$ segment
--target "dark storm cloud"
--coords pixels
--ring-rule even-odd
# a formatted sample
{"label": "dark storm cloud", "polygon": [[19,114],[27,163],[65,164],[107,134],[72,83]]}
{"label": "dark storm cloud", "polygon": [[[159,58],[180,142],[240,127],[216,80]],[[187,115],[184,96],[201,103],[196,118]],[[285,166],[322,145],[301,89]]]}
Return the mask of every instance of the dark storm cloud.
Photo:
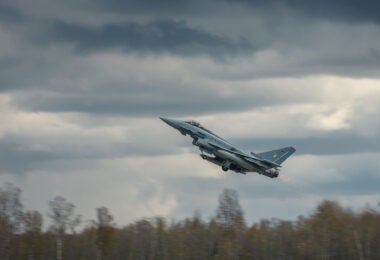
{"label": "dark storm cloud", "polygon": [[0,4],[0,21],[3,22],[7,23],[7,22],[11,23],[21,21],[22,19],[22,15],[18,9],[12,6],[1,3]]}
{"label": "dark storm cloud", "polygon": [[33,150],[33,149],[27,147],[21,143],[15,142],[11,140],[0,140],[0,174],[9,172],[14,173],[22,173],[27,172],[34,169],[39,165],[47,162],[53,158],[52,154],[46,151]]}
{"label": "dark storm cloud", "polygon": [[252,51],[253,47],[247,40],[242,38],[236,41],[217,35],[208,32],[200,28],[191,28],[184,22],[169,20],[161,20],[143,24],[132,22],[105,25],[99,28],[93,28],[62,22],[54,22],[51,26],[51,30],[45,35],[45,39],[53,44],[61,42],[66,42],[73,43],[78,52],[99,51],[113,49],[118,49],[127,52],[169,53],[187,56],[201,54],[211,55],[216,57],[243,52]]}
{"label": "dark storm cloud", "polygon": [[[80,112],[92,114],[103,115],[111,114],[135,117],[179,116],[229,112],[234,111],[242,111],[265,106],[275,106],[298,103],[315,100],[318,94],[311,94],[306,91],[298,92],[287,91],[281,87],[253,87],[250,89],[238,89],[231,91],[229,95],[223,95],[223,87],[205,87],[201,81],[197,86],[189,86],[165,85],[161,84],[153,85],[142,85],[125,82],[123,87],[110,85],[108,88],[95,88],[84,91],[79,90],[75,91],[70,90],[65,93],[61,92],[57,92],[46,94],[42,92],[33,93],[32,91],[28,93],[16,95],[14,101],[16,105],[24,109],[35,111],[66,112]],[[268,97],[268,91],[273,93]]]}
{"label": "dark storm cloud", "polygon": [[237,98],[232,99],[224,98],[219,99],[215,96],[209,94],[198,99],[196,95],[192,95],[193,99],[177,96],[172,96],[167,98],[161,95],[157,96],[153,96],[147,99],[130,97],[126,94],[120,93],[120,97],[93,97],[84,95],[66,95],[44,98],[40,99],[38,103],[33,101],[21,100],[17,101],[18,105],[29,110],[39,111],[62,112],[71,112],[75,111],[93,114],[117,114],[127,116],[137,116],[148,117],[164,115],[167,116],[178,116],[210,113],[214,112],[235,111],[250,107],[250,102],[245,102],[241,99]]}
{"label": "dark storm cloud", "polygon": [[246,149],[254,149],[254,152],[259,152],[276,148],[283,146],[293,146],[297,148],[296,155],[310,154],[317,155],[355,154],[356,153],[380,153],[380,142],[378,142],[376,137],[372,138],[359,137],[353,134],[351,135],[343,134],[339,135],[330,133],[330,135],[323,137],[292,138],[269,138],[232,140],[232,142]]}
{"label": "dark storm cloud", "polygon": [[[93,212],[92,198],[106,199],[104,191],[109,191],[109,206],[124,212],[126,217],[153,214],[173,196],[176,200],[175,213],[179,216],[189,216],[194,209],[206,210],[217,203],[217,197],[223,188],[238,189],[242,203],[252,201],[246,209],[254,215],[264,210],[254,204],[266,204],[268,216],[282,217],[290,200],[297,204],[294,215],[303,213],[310,197],[343,196],[355,199],[363,195],[377,195],[380,184],[378,156],[380,152],[379,133],[376,117],[378,109],[377,93],[371,99],[363,98],[357,88],[362,82],[339,81],[336,76],[379,77],[380,54],[379,43],[380,5],[377,1],[277,0],[161,0],[76,0],[58,1],[2,0],[0,4],[0,109],[0,179],[13,178],[31,190],[29,201],[41,201],[41,195],[64,191]],[[225,126],[236,134],[240,132],[227,118],[238,119],[241,113],[245,114],[242,120],[253,120],[239,126],[252,128],[241,133],[245,136],[264,134],[265,138],[230,139],[224,131],[216,131],[239,147],[256,152],[292,145],[298,150],[284,165],[281,171],[283,179],[270,179],[253,173],[246,176],[222,172],[220,167],[201,160],[189,138],[185,138],[155,117],[159,116],[196,118],[202,114],[217,126]],[[352,108],[352,119],[336,116],[346,130],[318,130],[312,119],[310,127],[304,126],[315,113],[302,110],[303,104],[332,107],[332,112],[316,108],[315,115],[335,117],[334,110],[342,104]],[[256,132],[255,125],[264,122],[273,123],[278,128],[265,131],[261,126]],[[327,90],[331,85],[341,84],[342,91]],[[286,178],[299,182],[301,187],[285,182]],[[368,83],[364,78],[363,87],[378,84],[375,80]],[[272,117],[280,108],[284,105],[285,113]],[[93,196],[83,196],[83,191],[94,190]],[[319,80],[319,74],[334,76]],[[151,198],[158,207],[150,207]]]}
{"label": "dark storm cloud", "polygon": [[[100,159],[120,158],[125,157],[154,156],[166,154],[173,154],[180,153],[179,147],[162,145],[162,143],[153,141],[142,144],[140,140],[129,138],[121,139],[118,141],[109,140],[105,137],[100,135],[97,139],[87,138],[86,135],[73,137],[74,136],[66,137],[62,132],[61,141],[57,141],[57,137],[46,136],[43,140],[37,137],[21,138],[15,135],[5,135],[0,140],[0,173],[12,173],[21,174],[36,170],[52,170],[51,166],[60,161],[73,162],[80,165],[80,161],[92,160],[94,162]],[[63,143],[60,142],[66,138],[70,140]]]}
{"label": "dark storm cloud", "polygon": [[223,3],[232,6],[240,5],[250,8],[255,13],[260,13],[264,12],[268,14],[288,13],[290,15],[297,13],[301,16],[312,18],[326,19],[331,20],[339,20],[351,22],[371,22],[380,23],[380,3],[375,0],[366,0],[362,1],[352,0],[338,0],[334,1],[326,0],[239,0],[226,0],[222,1],[208,0],[203,1],[181,0],[180,1],[170,0],[157,1],[151,0],[144,0],[140,1],[134,0],[130,1],[116,0],[106,1],[108,0],[96,0],[98,7],[117,12],[132,13],[137,13],[176,14],[196,14],[214,11]]}
{"label": "dark storm cloud", "polygon": [[[178,2],[174,1],[100,1],[100,6],[109,4],[112,9],[137,11],[134,15],[120,22],[109,22],[99,19],[99,23],[71,19],[69,10],[82,11],[85,17],[95,17],[100,14],[113,16],[105,10],[90,8],[92,2],[68,2],[59,17],[52,19],[53,13],[48,17],[44,17],[49,9],[49,4],[43,7],[40,1],[36,3],[42,17],[34,17],[24,21],[23,26],[9,30],[15,47],[6,49],[3,53],[4,57],[0,57],[0,90],[26,89],[31,88],[52,89],[59,85],[60,89],[69,87],[68,82],[79,85],[82,78],[92,78],[85,70],[93,64],[85,64],[76,71],[82,73],[83,77],[68,75],[60,78],[61,74],[65,75],[71,55],[81,54],[80,57],[87,57],[94,54],[110,51],[138,54],[145,57],[151,54],[181,56],[186,58],[194,56],[211,56],[216,63],[204,68],[204,77],[226,81],[234,80],[238,81],[258,78],[279,77],[297,77],[307,75],[329,74],[356,77],[379,77],[380,54],[376,26],[367,32],[363,27],[364,34],[359,34],[354,30],[354,35],[345,26],[341,29],[334,24],[328,24],[323,29],[304,21],[308,18],[295,18],[298,22],[293,24],[272,22],[268,23],[261,21],[272,17],[270,8],[260,12],[259,25],[254,19],[252,32],[249,19],[242,20],[242,27],[237,22],[229,24],[232,17],[240,18],[240,12],[234,13],[225,22],[220,1],[195,2],[182,0]],[[173,16],[165,14],[165,10],[175,13],[188,6],[192,10],[203,7],[218,6],[209,17],[200,15],[201,25],[193,22],[198,20],[197,15]],[[72,110],[88,110],[95,107],[96,103],[90,100],[86,104],[80,104],[74,99],[63,97],[57,100],[60,110],[65,110],[62,103],[64,99],[74,106]],[[263,59],[263,64],[256,64],[254,58],[258,51],[269,51],[275,55]],[[9,4],[2,13],[11,17],[18,17],[22,14]],[[235,64],[239,68],[239,59],[246,57],[252,61],[252,68],[248,65],[240,69],[234,69]],[[150,10],[149,8],[160,10],[147,15],[149,19],[141,19],[138,10]],[[32,5],[24,4],[22,15],[31,17],[34,12],[26,12]],[[114,105],[108,111],[124,109],[123,104],[116,100]],[[237,105],[237,99],[221,99],[229,108],[230,104]],[[46,108],[50,106],[46,100],[45,104],[35,104],[34,107]],[[257,6],[271,5],[281,1],[270,1]],[[286,0],[285,5],[296,6]],[[242,110],[246,109],[246,104],[242,102]],[[225,61],[228,69],[223,69]],[[105,82],[107,86],[113,82]],[[68,50],[67,46],[74,47]],[[245,38],[235,35],[243,35]]]}
{"label": "dark storm cloud", "polygon": [[225,0],[226,2],[233,3],[239,2],[254,9],[264,9],[267,11],[275,12],[284,8],[284,7],[297,12],[303,16],[334,20],[341,20],[351,22],[371,22],[380,23],[380,13],[377,11],[380,10],[380,2],[375,0],[366,0],[362,1],[352,0],[337,0],[333,1],[327,0],[253,0],[240,0],[236,1],[229,0]]}
{"label": "dark storm cloud", "polygon": [[216,1],[210,0],[167,0],[160,1],[150,0],[130,0],[126,1],[120,0],[96,0],[92,1],[99,8],[110,10],[117,12],[123,12],[132,13],[141,12],[139,13],[153,12],[166,14],[175,13],[188,13],[197,11],[198,12],[205,12],[210,9],[206,7],[215,7],[212,4]]}

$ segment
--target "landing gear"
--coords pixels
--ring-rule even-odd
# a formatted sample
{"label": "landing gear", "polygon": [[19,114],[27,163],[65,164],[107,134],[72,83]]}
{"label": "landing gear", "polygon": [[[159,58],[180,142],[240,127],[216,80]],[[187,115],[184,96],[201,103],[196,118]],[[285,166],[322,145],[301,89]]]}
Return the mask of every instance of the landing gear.
{"label": "landing gear", "polygon": [[232,163],[228,161],[224,161],[222,165],[222,170],[224,171],[228,171],[230,168],[231,164]]}

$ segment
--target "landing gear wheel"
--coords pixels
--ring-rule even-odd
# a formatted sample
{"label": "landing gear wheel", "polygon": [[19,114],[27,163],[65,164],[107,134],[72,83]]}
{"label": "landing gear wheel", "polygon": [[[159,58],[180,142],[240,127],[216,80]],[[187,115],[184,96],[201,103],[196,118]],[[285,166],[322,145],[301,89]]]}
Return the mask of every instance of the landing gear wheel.
{"label": "landing gear wheel", "polygon": [[222,168],[222,170],[226,172],[227,171],[230,169],[228,167],[223,165]]}

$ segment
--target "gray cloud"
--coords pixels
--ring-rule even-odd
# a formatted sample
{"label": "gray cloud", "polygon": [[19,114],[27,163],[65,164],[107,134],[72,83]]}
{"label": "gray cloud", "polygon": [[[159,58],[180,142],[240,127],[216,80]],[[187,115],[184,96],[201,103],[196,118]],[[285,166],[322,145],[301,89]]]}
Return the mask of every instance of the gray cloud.
{"label": "gray cloud", "polygon": [[[373,169],[374,171],[368,169],[365,165],[363,168],[357,169],[355,176],[350,176],[343,180],[337,181],[328,182],[321,185],[317,185],[316,187],[320,193],[326,196],[337,195],[343,195],[341,196],[347,195],[351,196],[360,195],[378,195],[378,188],[380,185],[380,179],[378,176],[374,176],[373,173],[379,169]],[[346,170],[345,174],[349,173]]]}
{"label": "gray cloud", "polygon": [[45,163],[52,159],[53,157],[51,153],[44,151],[33,150],[27,147],[22,143],[16,143],[9,140],[0,140],[0,173],[8,173],[6,172],[15,173],[24,173],[32,170],[38,167],[41,163]]}
{"label": "gray cloud", "polygon": [[[231,173],[228,177],[219,179],[213,178],[199,178],[195,177],[181,178],[174,178],[165,181],[169,190],[175,190],[175,193],[179,196],[178,200],[182,202],[180,211],[187,207],[186,212],[196,209],[197,205],[188,200],[199,201],[199,208],[206,209],[208,205],[212,202],[221,190],[228,187],[238,190],[243,200],[262,199],[275,199],[279,198],[286,199],[294,199],[300,196],[335,196],[344,195],[348,196],[363,195],[374,195],[378,194],[378,188],[380,184],[380,178],[367,171],[360,171],[353,173],[353,170],[344,172],[347,178],[337,181],[326,181],[326,183],[306,183],[304,179],[299,180],[292,176],[292,172],[288,169],[283,171],[288,178],[292,178],[293,183],[280,180],[266,180],[265,177],[252,173],[245,176]],[[193,193],[197,198],[198,196],[204,197],[195,199],[186,194]],[[303,174],[318,174],[316,173],[306,172]],[[227,174],[222,172],[219,174]]]}
{"label": "gray cloud", "polygon": [[[353,198],[376,195],[379,185],[377,156],[380,151],[378,139],[380,126],[375,119],[378,113],[378,86],[380,44],[378,3],[373,1],[243,1],[168,1],[70,0],[65,2],[38,0],[32,1],[6,1],[0,5],[0,86],[1,92],[0,143],[0,179],[23,183],[32,201],[40,203],[57,191],[69,196],[91,213],[102,198],[105,205],[118,210],[118,223],[125,223],[131,211],[137,217],[169,212],[176,216],[188,216],[195,208],[211,214],[210,205],[216,205],[217,197],[223,188],[233,188],[239,191],[249,216],[253,218],[264,214],[281,217],[287,214],[286,206],[292,201],[294,214],[301,214],[311,204],[307,197],[346,196]],[[146,122],[157,116],[200,118],[211,128],[225,126],[226,130],[217,133],[227,138],[232,133],[235,138],[230,141],[248,150],[259,151],[290,145],[297,147],[297,154],[284,164],[283,175],[301,182],[304,188],[297,189],[287,182],[254,175],[243,176],[232,174],[218,178],[220,168],[202,161],[188,139],[184,138],[161,122]],[[36,189],[43,182],[44,196]],[[83,191],[89,191],[95,196],[83,196]],[[256,206],[261,203],[268,208]]]}
{"label": "gray cloud", "polygon": [[[121,138],[117,141],[108,139],[100,133],[96,136],[90,138],[86,135],[68,136],[71,132],[63,133],[59,136],[50,136],[46,135],[44,139],[37,137],[29,137],[5,135],[0,140],[0,173],[9,173],[24,174],[31,171],[41,171],[50,170],[59,165],[60,170],[68,167],[64,164],[72,165],[71,171],[77,167],[82,168],[84,163],[89,165],[96,164],[96,160],[114,159],[126,157],[137,158],[142,156],[146,157],[181,153],[178,147],[165,145],[166,137],[158,140],[148,132],[132,138]],[[146,142],[139,140],[139,138],[147,140]],[[62,140],[69,139],[66,141]]]}
{"label": "gray cloud", "polygon": [[[54,92],[32,91],[14,94],[14,104],[23,109],[34,111],[67,112],[80,112],[101,115],[118,115],[138,117],[181,116],[203,115],[213,113],[218,114],[233,111],[242,111],[260,107],[302,103],[306,101],[312,102],[319,99],[317,93],[304,91],[299,92],[297,88],[289,87],[287,90],[280,86],[263,86],[259,83],[253,83],[250,88],[237,86],[233,89],[227,85],[223,86],[216,83],[210,85],[208,81],[196,80],[187,84],[178,85],[174,82],[159,82],[153,83],[154,79],[146,84],[136,83],[132,80],[128,80],[128,76],[120,82],[114,82],[109,75],[103,74],[103,82],[98,82],[96,78],[92,81],[87,81],[91,88],[80,89],[75,86],[63,86],[62,90],[57,88]],[[108,81],[112,83],[107,85]],[[305,87],[309,90],[313,89]],[[226,96],[225,92],[229,92]]]}
{"label": "gray cloud", "polygon": [[10,5],[0,3],[0,21],[7,23],[12,23],[17,22],[22,20],[22,15],[18,9]]}
{"label": "gray cloud", "polygon": [[230,54],[235,54],[247,52],[252,52],[253,47],[248,40],[242,38],[235,42],[225,37],[213,34],[199,28],[191,28],[187,26],[185,22],[181,22],[170,20],[160,20],[151,22],[147,24],[140,24],[135,22],[112,24],[105,25],[100,28],[93,28],[61,22],[56,22],[52,23],[50,32],[42,37],[53,44],[61,42],[67,42],[75,44],[75,49],[79,52],[98,51],[112,49],[118,49],[125,52],[172,53],[187,56],[203,54],[218,57]]}
{"label": "gray cloud", "polygon": [[271,10],[275,12],[287,8],[295,11],[304,16],[333,20],[340,20],[352,22],[371,22],[380,23],[380,14],[376,11],[380,9],[380,5],[378,1],[374,0],[357,1],[355,0],[340,0],[334,1],[324,0],[314,1],[292,0],[271,0],[267,1],[263,0],[242,0],[236,1],[226,0],[226,2],[233,3],[239,2],[251,7],[254,9],[262,9]]}
{"label": "gray cloud", "polygon": [[[377,11],[380,7],[379,1],[371,0],[360,1],[350,0],[338,0],[333,2],[326,0],[314,1],[292,0],[237,0],[239,1],[224,0],[223,2],[228,5],[233,6],[241,4],[245,7],[249,7],[256,12],[288,12],[295,11],[304,16],[335,20],[340,20],[356,22],[367,21],[380,22],[380,16]],[[208,0],[204,1],[181,0],[179,1],[170,0],[156,1],[149,0],[137,1],[133,0],[131,1],[113,0],[109,1],[101,0],[96,1],[100,8],[105,8],[117,12],[122,12],[131,13],[135,12],[142,13],[151,13],[155,12],[167,14],[179,13],[183,14],[197,12],[207,12],[221,5],[221,1]]]}
{"label": "gray cloud", "polygon": [[[344,156],[330,164],[321,166],[319,170],[330,172],[332,167],[338,172],[339,178],[324,173],[325,179],[321,182],[313,180],[313,175],[319,175],[324,174],[316,170],[311,168],[302,172],[297,172],[298,165],[303,165],[305,161],[294,158],[291,164],[288,163],[282,170],[281,177],[275,180],[265,178],[254,173],[251,173],[245,176],[237,174],[220,172],[221,175],[227,175],[223,178],[213,178],[181,177],[164,180],[168,190],[173,190],[177,197],[177,200],[182,202],[178,206],[174,214],[184,217],[197,209],[204,213],[206,218],[214,215],[214,209],[209,206],[215,204],[215,199],[223,188],[229,188],[236,189],[239,193],[244,209],[249,220],[255,219],[257,220],[260,216],[268,218],[276,216],[281,218],[285,217],[295,219],[297,215],[304,214],[308,207],[302,203],[312,198],[317,201],[326,198],[337,200],[341,196],[348,198],[356,198],[362,196],[370,196],[378,194],[378,188],[380,184],[380,178],[376,174],[379,163],[372,163],[368,165],[367,157],[358,155],[356,159],[350,161],[352,158]],[[279,208],[278,213],[275,209],[270,210],[261,205],[266,203],[270,204],[269,208]],[[321,165],[325,160],[318,160]],[[298,210],[300,208],[304,209],[302,213]],[[187,215],[182,216],[183,212],[187,212]],[[291,205],[295,202],[298,206]],[[290,210],[289,207],[295,207]],[[268,211],[273,212],[268,214]]]}
{"label": "gray cloud", "polygon": [[214,2],[216,1],[210,0],[203,1],[197,0],[166,0],[162,1],[146,0],[141,1],[137,0],[131,0],[127,1],[119,0],[113,0],[107,1],[101,0],[91,1],[91,2],[95,2],[97,7],[100,8],[114,11],[115,12],[138,13],[153,13],[153,12],[165,14],[182,13],[205,12],[209,11],[211,7],[215,7]]}
{"label": "gray cloud", "polygon": [[347,134],[341,133],[339,134],[333,134],[323,137],[292,138],[267,138],[253,139],[233,140],[232,142],[248,149],[254,149],[254,151],[258,152],[282,146],[293,146],[297,148],[297,155],[309,154],[316,155],[354,154],[355,153],[380,153],[380,144],[377,140],[377,137],[372,138],[360,137],[354,134],[349,135]]}
{"label": "gray cloud", "polygon": [[[308,75],[328,74],[355,77],[379,77],[379,28],[375,25],[352,26],[345,23],[319,23],[304,17],[294,16],[290,13],[270,21],[273,15],[267,9],[252,17],[246,9],[234,9],[227,20],[223,19],[225,12],[225,5],[212,1],[205,4],[219,6],[212,14],[198,18],[189,11],[188,15],[176,17],[162,13],[150,14],[147,19],[140,19],[139,12],[134,16],[110,22],[102,20],[98,22],[81,21],[68,15],[53,19],[42,11],[39,17],[33,17],[35,12],[27,11],[33,7],[29,4],[19,5],[23,12],[17,11],[19,16],[27,17],[21,26],[9,30],[5,27],[5,31],[12,36],[9,43],[15,47],[2,48],[2,58],[0,55],[0,89],[6,91],[17,89],[37,88],[52,89],[69,89],[82,84],[81,81],[95,76],[87,71],[93,72],[91,63],[74,64],[70,57],[80,54],[81,59],[98,53],[109,52],[124,54],[137,54],[143,56],[156,55],[156,57],[173,55],[191,59],[195,56],[209,58],[214,58],[215,63],[199,64],[203,71],[196,76],[224,81],[239,81],[251,79],[274,77],[298,77]],[[126,8],[146,10],[150,6],[164,9],[168,7],[178,11],[180,5],[171,1],[160,3],[133,1],[117,1],[109,5],[124,10],[119,5],[126,5]],[[69,15],[71,9],[84,12],[86,16],[95,17],[100,10],[89,8],[90,2],[80,2],[77,6],[72,2],[68,2],[63,10]],[[201,2],[192,3],[185,1],[184,4],[197,8],[202,6]],[[49,6],[42,6],[42,2],[36,2],[41,10],[49,11]],[[233,97],[231,100],[221,100],[227,104],[235,102]],[[114,109],[123,108],[116,100]],[[67,100],[74,106],[79,107],[74,100]],[[114,85],[111,78],[105,85]],[[146,70],[147,79],[150,71]],[[9,8],[17,9],[8,4]]]}

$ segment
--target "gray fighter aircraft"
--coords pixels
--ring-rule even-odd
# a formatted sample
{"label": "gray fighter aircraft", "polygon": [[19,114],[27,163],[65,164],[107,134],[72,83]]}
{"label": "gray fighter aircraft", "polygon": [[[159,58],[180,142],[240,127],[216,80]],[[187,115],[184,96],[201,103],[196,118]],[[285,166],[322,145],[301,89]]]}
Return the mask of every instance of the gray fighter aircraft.
{"label": "gray fighter aircraft", "polygon": [[[273,178],[278,177],[281,164],[297,150],[292,147],[286,147],[279,149],[261,153],[245,152],[235,147],[219,136],[204,127],[199,123],[195,121],[183,121],[159,117],[160,119],[177,130],[184,135],[189,135],[193,140],[192,144],[199,147],[201,153],[201,157],[206,160],[222,167],[223,171],[231,170],[240,173],[245,174],[248,172],[255,172]],[[203,153],[206,153],[214,156],[209,156]]]}

